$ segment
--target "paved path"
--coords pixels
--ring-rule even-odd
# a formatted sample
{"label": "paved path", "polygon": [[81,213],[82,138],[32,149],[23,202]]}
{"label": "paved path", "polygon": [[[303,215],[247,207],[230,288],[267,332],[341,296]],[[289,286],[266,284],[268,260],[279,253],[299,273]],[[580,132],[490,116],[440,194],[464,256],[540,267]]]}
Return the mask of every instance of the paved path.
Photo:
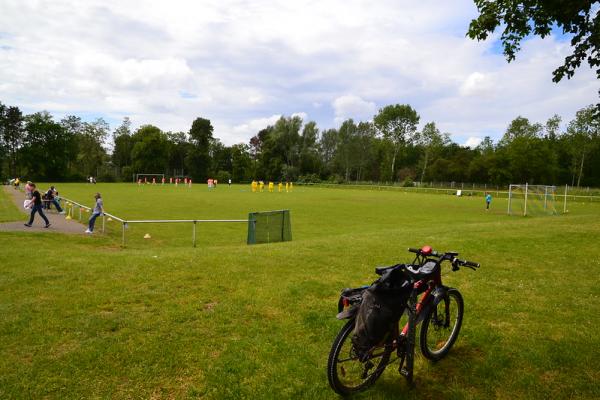
{"label": "paved path", "polygon": [[[51,224],[49,228],[44,228],[45,223],[37,212],[32,227],[27,227],[23,225],[29,220],[30,210],[23,209],[23,203],[25,199],[24,193],[20,190],[16,190],[10,186],[2,185],[6,193],[10,196],[17,207],[23,214],[23,220],[15,222],[0,223],[0,231],[23,231],[46,232],[78,234],[84,234],[86,226],[78,221],[79,212],[77,210],[73,220],[66,220],[64,215],[58,214],[54,207],[51,211],[44,210],[45,215],[47,216]],[[82,213],[82,221],[86,221],[89,217],[90,213]]]}

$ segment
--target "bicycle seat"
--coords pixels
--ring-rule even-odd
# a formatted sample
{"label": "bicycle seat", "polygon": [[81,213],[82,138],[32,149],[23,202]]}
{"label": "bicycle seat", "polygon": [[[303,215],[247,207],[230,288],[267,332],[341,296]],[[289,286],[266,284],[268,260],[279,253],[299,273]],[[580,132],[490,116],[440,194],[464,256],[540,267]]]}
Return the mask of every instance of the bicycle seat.
{"label": "bicycle seat", "polygon": [[407,265],[406,270],[413,279],[418,280],[424,279],[432,275],[438,271],[440,267],[436,261],[430,260],[421,265],[422,266],[416,265]]}

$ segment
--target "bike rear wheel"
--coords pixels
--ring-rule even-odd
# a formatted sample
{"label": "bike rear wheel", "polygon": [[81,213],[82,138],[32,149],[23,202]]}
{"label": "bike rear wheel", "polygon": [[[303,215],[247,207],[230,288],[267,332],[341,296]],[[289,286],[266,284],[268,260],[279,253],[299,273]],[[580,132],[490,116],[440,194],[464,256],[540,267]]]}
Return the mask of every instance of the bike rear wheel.
{"label": "bike rear wheel", "polygon": [[422,324],[420,334],[420,348],[423,355],[430,360],[437,361],[446,356],[458,337],[461,328],[464,310],[464,304],[462,296],[458,290],[454,289],[449,289],[443,299],[428,312]]}
{"label": "bike rear wheel", "polygon": [[347,322],[341,330],[334,341],[329,355],[327,371],[329,383],[332,389],[337,393],[342,395],[346,395],[364,390],[370,386],[378,379],[385,369],[388,363],[392,351],[390,346],[381,346],[373,350],[368,360],[361,362],[357,354],[351,341],[351,337],[354,330],[355,320],[353,319]]}

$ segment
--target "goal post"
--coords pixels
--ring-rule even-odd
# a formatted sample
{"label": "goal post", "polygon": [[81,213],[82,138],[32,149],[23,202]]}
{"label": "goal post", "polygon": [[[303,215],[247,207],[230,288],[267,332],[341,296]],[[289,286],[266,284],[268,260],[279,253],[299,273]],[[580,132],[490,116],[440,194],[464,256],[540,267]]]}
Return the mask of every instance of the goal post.
{"label": "goal post", "polygon": [[152,179],[153,178],[158,178],[156,179],[160,184],[160,181],[164,178],[165,174],[147,173],[138,173],[134,175],[134,178],[133,183],[137,183],[141,179],[148,178]]}
{"label": "goal post", "polygon": [[508,202],[508,215],[557,215],[556,204],[556,186],[540,185],[530,185],[526,183],[524,184],[513,184],[509,185]]}

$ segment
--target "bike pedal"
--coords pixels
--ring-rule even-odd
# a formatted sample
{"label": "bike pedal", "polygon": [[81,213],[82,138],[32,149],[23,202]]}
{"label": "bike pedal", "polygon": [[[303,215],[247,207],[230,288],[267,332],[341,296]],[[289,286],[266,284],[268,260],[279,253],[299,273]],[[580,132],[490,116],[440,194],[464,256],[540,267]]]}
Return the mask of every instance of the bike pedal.
{"label": "bike pedal", "polygon": [[404,367],[403,367],[399,370],[399,374],[405,377],[406,378],[408,378],[410,374],[408,370]]}

